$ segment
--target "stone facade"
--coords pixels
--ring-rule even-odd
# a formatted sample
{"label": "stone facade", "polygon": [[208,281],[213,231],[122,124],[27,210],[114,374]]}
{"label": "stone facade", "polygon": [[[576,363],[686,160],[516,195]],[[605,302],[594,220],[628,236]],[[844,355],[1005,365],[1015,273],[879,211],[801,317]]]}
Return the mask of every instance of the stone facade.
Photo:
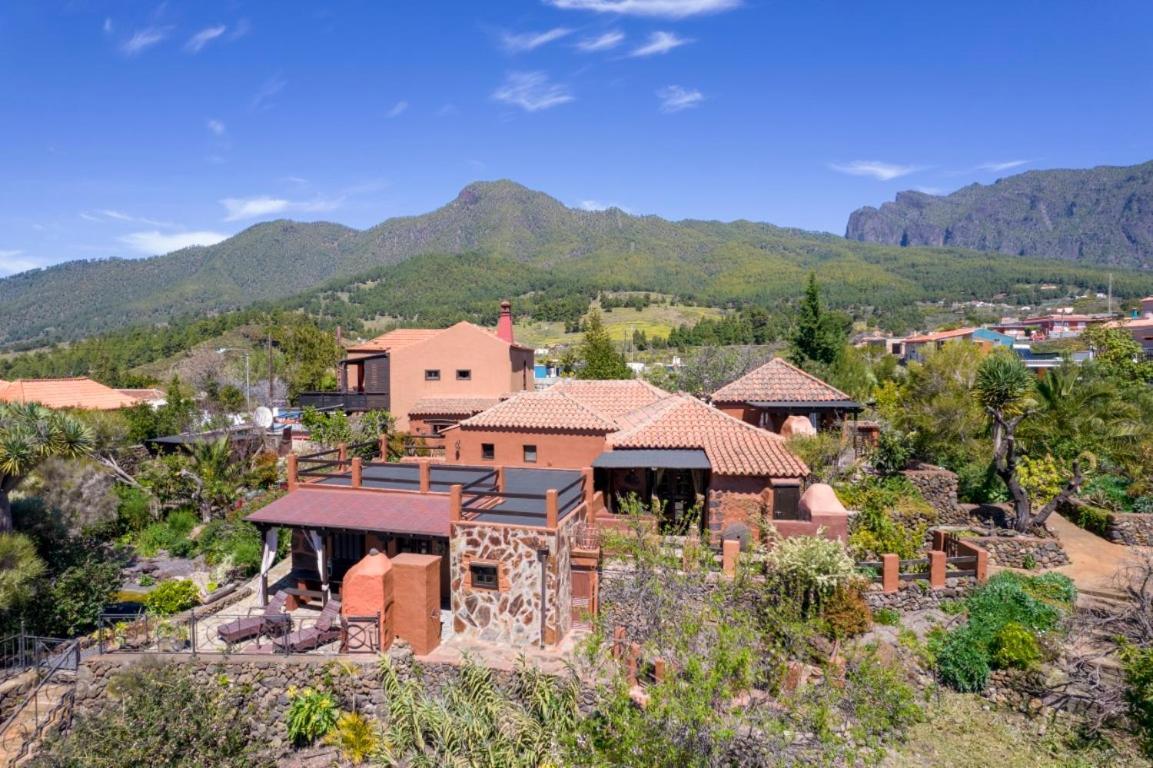
{"label": "stone facade", "polygon": [[1059,567],[1069,564],[1069,559],[1059,540],[1052,538],[1043,538],[1020,535],[1006,530],[1005,535],[991,536],[967,539],[965,540],[988,551],[991,563],[1005,567],[1046,569]]}
{"label": "stone facade", "polygon": [[958,479],[956,474],[943,468],[926,465],[904,471],[904,476],[919,490],[926,500],[939,514],[939,523],[945,525],[960,525],[968,523],[968,514],[958,505]]}
{"label": "stone facade", "polygon": [[1114,513],[1110,515],[1109,540],[1115,543],[1130,546],[1153,546],[1153,514],[1129,513]]}
{"label": "stone facade", "polygon": [[[451,585],[453,613],[457,632],[484,641],[523,645],[558,642],[571,629],[571,528],[579,522],[580,516],[574,512],[561,521],[557,531],[540,528],[473,522],[454,523],[450,549],[452,581]],[[498,569],[498,589],[475,587],[469,573],[472,563],[495,564]],[[546,548],[549,554],[547,563],[542,566],[537,552]],[[545,579],[542,629],[542,569]]]}
{"label": "stone facade", "polygon": [[708,494],[708,524],[712,534],[720,534],[727,525],[738,523],[754,528],[753,522],[757,517],[769,514],[772,508],[772,491],[768,478],[717,476],[713,477]]}
{"label": "stone facade", "polygon": [[865,600],[872,609],[890,608],[905,612],[915,611],[939,607],[942,601],[962,598],[969,594],[976,585],[976,579],[972,577],[946,579],[944,588],[932,589],[927,583],[915,581],[901,581],[896,592],[886,594],[882,590],[882,585],[878,583],[870,584],[865,592]]}

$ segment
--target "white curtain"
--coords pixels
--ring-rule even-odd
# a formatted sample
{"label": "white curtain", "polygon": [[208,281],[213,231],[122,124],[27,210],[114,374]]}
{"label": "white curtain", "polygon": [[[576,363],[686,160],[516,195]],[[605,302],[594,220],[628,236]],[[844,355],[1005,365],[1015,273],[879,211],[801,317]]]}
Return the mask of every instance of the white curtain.
{"label": "white curtain", "polygon": [[271,528],[266,531],[264,538],[259,585],[259,598],[262,606],[266,606],[268,602],[267,583],[268,574],[275,562],[278,546],[278,528]]}
{"label": "white curtain", "polygon": [[326,603],[329,597],[329,587],[323,536],[318,530],[309,530],[307,533],[310,542],[316,553],[317,563],[317,567],[321,582],[321,589],[324,594],[324,599]]}

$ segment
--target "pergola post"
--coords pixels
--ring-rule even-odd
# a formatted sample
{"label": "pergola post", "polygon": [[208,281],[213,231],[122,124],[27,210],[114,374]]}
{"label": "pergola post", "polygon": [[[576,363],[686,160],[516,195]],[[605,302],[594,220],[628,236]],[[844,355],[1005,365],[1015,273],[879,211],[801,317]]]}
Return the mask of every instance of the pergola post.
{"label": "pergola post", "polygon": [[545,499],[546,513],[546,527],[550,529],[556,529],[558,524],[558,493],[556,489],[550,489],[546,491]]}

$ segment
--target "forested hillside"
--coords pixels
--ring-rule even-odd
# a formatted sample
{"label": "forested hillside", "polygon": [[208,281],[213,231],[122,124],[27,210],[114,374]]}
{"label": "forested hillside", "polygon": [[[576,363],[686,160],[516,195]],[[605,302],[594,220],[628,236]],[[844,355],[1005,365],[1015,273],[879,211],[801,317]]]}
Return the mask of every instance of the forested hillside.
{"label": "forested hillside", "polygon": [[[1000,293],[1024,302],[1036,301],[1039,283],[1103,289],[1107,279],[1101,269],[951,249],[919,249],[872,245],[753,222],[668,221],[654,216],[633,216],[616,209],[594,212],[572,209],[546,195],[507,181],[470,184],[449,204],[426,215],[392,219],[363,232],[336,224],[277,221],[257,225],[215,246],[191,248],[151,259],[77,262],[0,279],[0,348],[26,348],[81,338],[130,325],[159,323],[266,302],[299,306],[347,322],[383,314],[403,322],[436,323],[491,312],[494,298],[525,296],[524,309],[556,320],[602,289],[658,291],[709,305],[771,304],[796,295],[809,270],[828,277],[826,293],[832,305],[891,313],[919,300],[986,298]],[[1153,277],[1124,272],[1115,274],[1115,290],[1121,297],[1153,292]]]}
{"label": "forested hillside", "polygon": [[951,246],[1104,265],[1146,268],[1153,266],[1153,161],[1131,167],[1099,167],[1090,169],[1032,171],[1004,178],[990,185],[973,184],[944,197],[914,191],[900,192],[894,202],[859,209],[850,216],[845,236],[851,240],[910,246]]}

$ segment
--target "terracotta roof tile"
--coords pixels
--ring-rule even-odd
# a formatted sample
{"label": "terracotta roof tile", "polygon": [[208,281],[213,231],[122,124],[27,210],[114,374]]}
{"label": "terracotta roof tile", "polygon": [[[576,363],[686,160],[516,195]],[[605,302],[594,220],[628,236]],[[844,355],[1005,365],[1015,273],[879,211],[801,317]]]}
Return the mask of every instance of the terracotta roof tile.
{"label": "terracotta roof tile", "polygon": [[359,352],[370,353],[381,352],[405,347],[425,341],[440,333],[442,329],[396,329],[376,337],[368,341],[357,344],[349,348],[349,352]]}
{"label": "terracotta roof tile", "polygon": [[75,408],[97,410],[113,410],[133,406],[140,402],[138,398],[129,396],[86,377],[50,379],[23,379],[10,382],[0,387],[0,401],[11,402],[37,402],[49,408]]}
{"label": "terracotta roof tile", "polygon": [[462,396],[458,397],[446,396],[444,397],[429,397],[418,399],[409,410],[409,416],[438,415],[475,415],[499,403],[502,398],[492,397],[472,397]]}
{"label": "terracotta roof tile", "polygon": [[591,409],[566,393],[550,390],[520,393],[460,423],[461,427],[472,428],[518,429],[546,429],[562,431],[583,431],[610,432],[616,428],[615,423],[607,417]]}
{"label": "terracotta roof tile", "polygon": [[774,358],[765,364],[717,390],[712,396],[713,402],[753,402],[757,401],[778,402],[826,402],[852,400],[849,395],[780,358]]}
{"label": "terracotta roof tile", "polygon": [[782,437],[740,421],[691,396],[679,394],[669,396],[621,419],[621,430],[608,436],[607,442],[614,448],[661,448],[674,449],[697,448],[704,450],[717,474],[745,476],[802,477],[809,474],[808,467],[788,450]]}
{"label": "terracotta roof tile", "polygon": [[969,327],[929,333],[918,335],[910,336],[906,338],[906,343],[922,343],[946,340],[956,338],[961,338],[972,335],[977,329]]}
{"label": "terracotta roof tile", "polygon": [[613,380],[597,380],[567,379],[554,384],[546,390],[565,394],[605,417],[615,419],[652,403],[670,394],[641,379]]}

